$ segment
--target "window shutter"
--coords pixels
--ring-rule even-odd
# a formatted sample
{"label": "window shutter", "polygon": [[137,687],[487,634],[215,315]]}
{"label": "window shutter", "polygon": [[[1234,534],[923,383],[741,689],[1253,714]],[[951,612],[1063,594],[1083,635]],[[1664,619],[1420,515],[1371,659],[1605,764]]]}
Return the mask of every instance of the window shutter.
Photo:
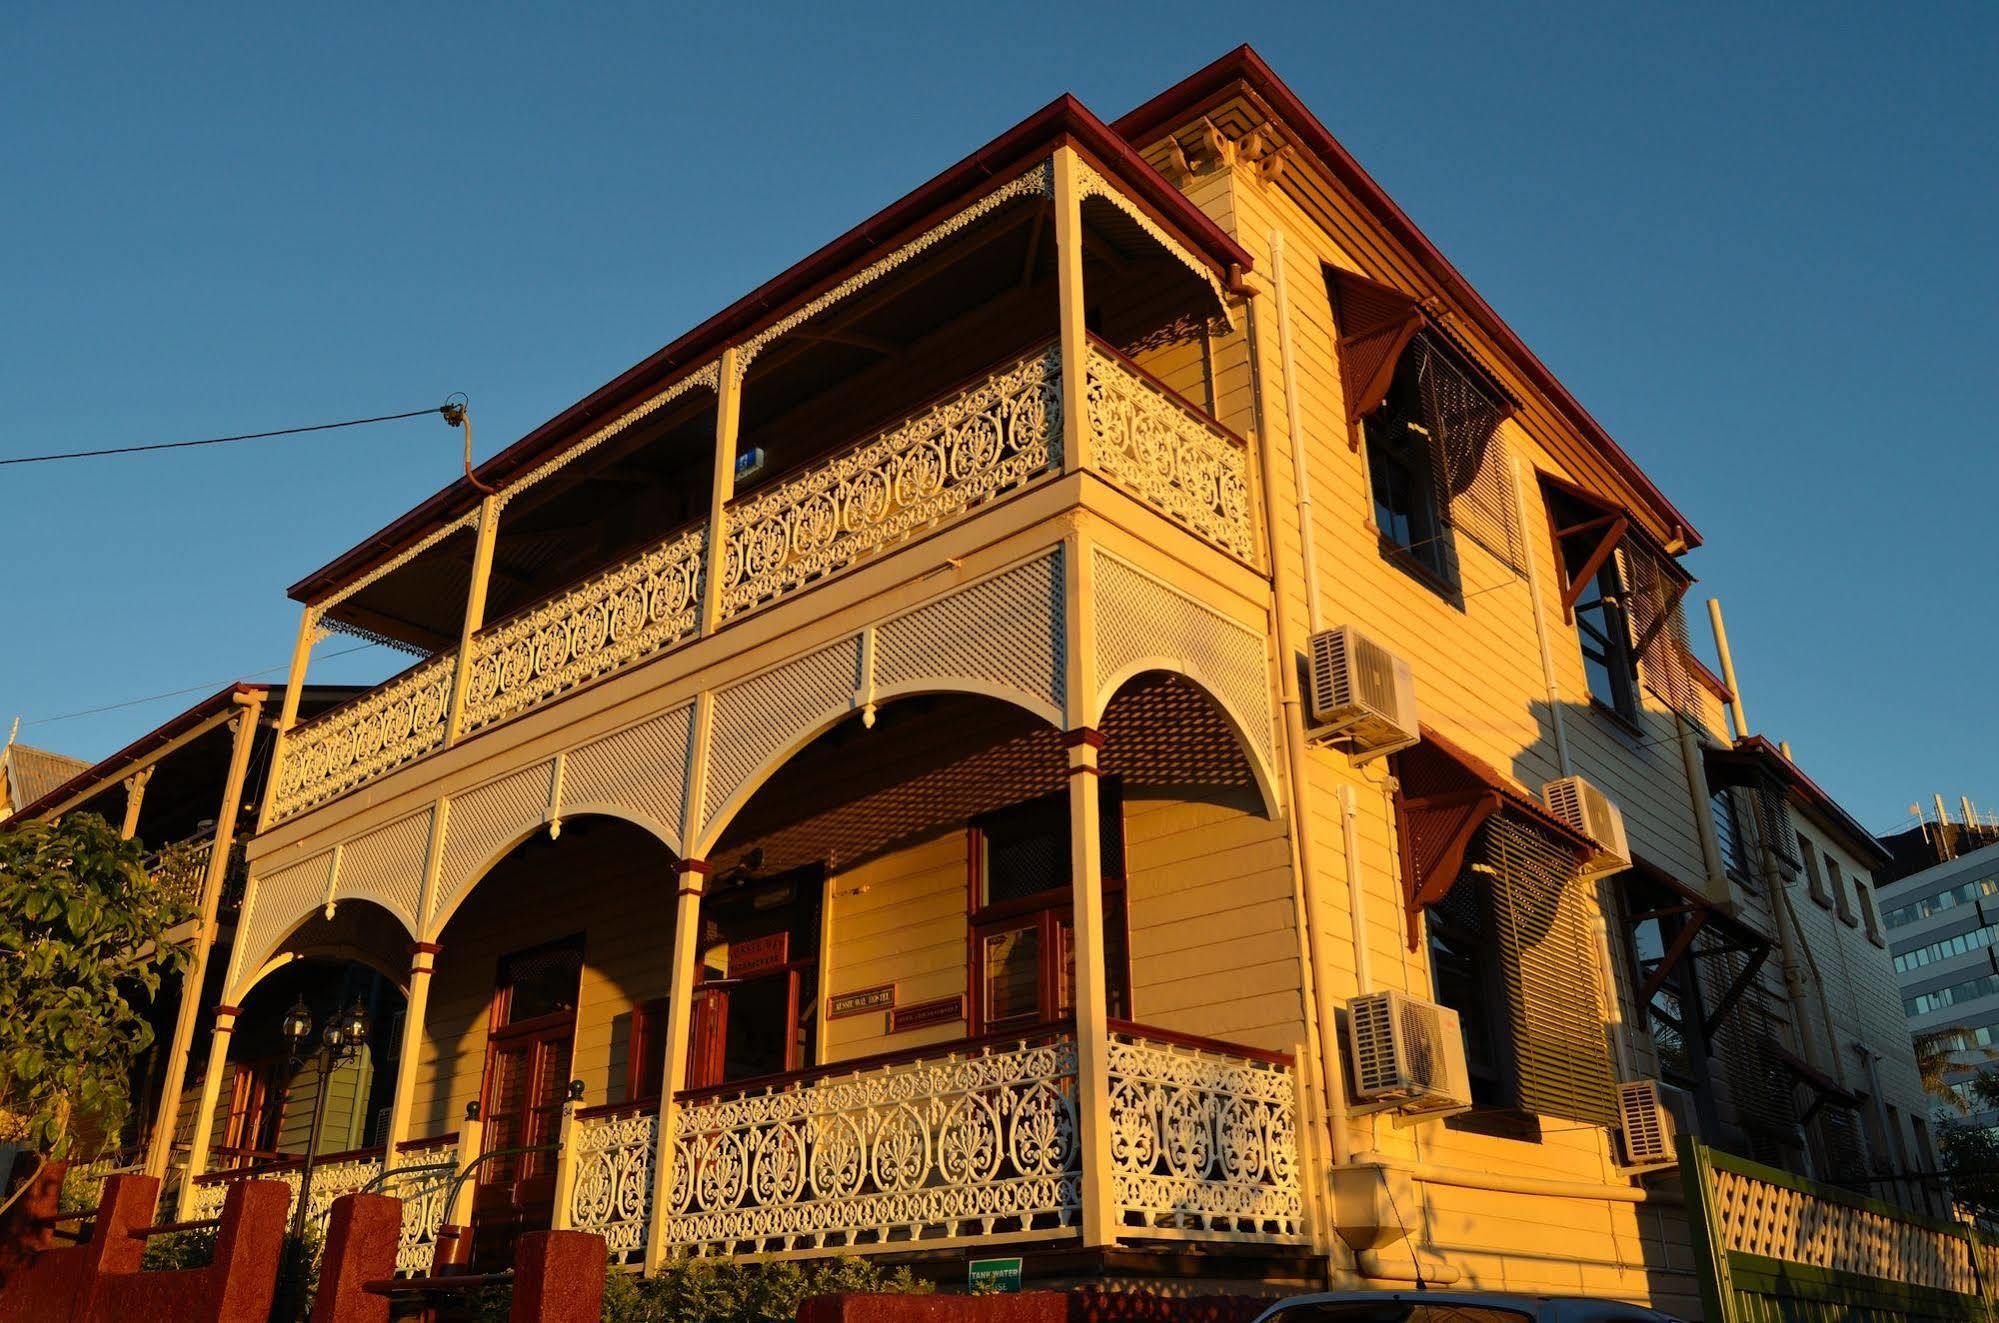
{"label": "window shutter", "polygon": [[1690,649],[1683,608],[1686,581],[1676,568],[1669,568],[1656,553],[1627,539],[1617,551],[1626,591],[1626,614],[1645,685],[1673,710],[1698,721],[1700,710],[1700,686],[1689,663]]}
{"label": "window shutter", "polygon": [[1424,322],[1418,301],[1393,288],[1349,272],[1333,271],[1328,276],[1328,289],[1341,338],[1337,347],[1342,390],[1350,425],[1378,408],[1387,394],[1403,352]]}
{"label": "window shutter", "polygon": [[1786,1139],[1794,1132],[1797,1120],[1789,1081],[1772,1046],[1780,1037],[1767,1006],[1761,978],[1752,979],[1728,1013],[1715,1019],[1715,1008],[1722,1006],[1745,973],[1751,957],[1748,953],[1725,948],[1718,936],[1704,933],[1697,944],[1702,1004],[1711,1021],[1708,1027],[1710,1056],[1718,1062],[1739,1122],[1750,1133]]}
{"label": "window shutter", "polygon": [[1598,960],[1590,920],[1593,889],[1577,880],[1575,860],[1539,833],[1505,815],[1495,815],[1483,827],[1482,861],[1490,870],[1494,925],[1508,997],[1519,1106],[1530,1112],[1608,1126],[1616,1121],[1615,1088],[1597,975]]}
{"label": "window shutter", "polygon": [[1510,410],[1480,385],[1440,346],[1431,331],[1418,335],[1408,351],[1417,380],[1424,426],[1430,428],[1437,509],[1442,519],[1518,573],[1524,571],[1524,541],[1516,516],[1511,467],[1498,428]]}

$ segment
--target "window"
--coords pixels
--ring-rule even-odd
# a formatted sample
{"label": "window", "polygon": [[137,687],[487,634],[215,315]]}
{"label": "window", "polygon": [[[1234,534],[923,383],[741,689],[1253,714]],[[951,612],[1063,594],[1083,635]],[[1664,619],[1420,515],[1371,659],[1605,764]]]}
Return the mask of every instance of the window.
{"label": "window", "polygon": [[1995,937],[1999,937],[1999,926],[1989,925],[1947,938],[1938,940],[1895,956],[1893,960],[1896,973],[1903,973],[1993,945]]}
{"label": "window", "polygon": [[1999,975],[1987,974],[1904,999],[1905,1012],[1913,1017],[1987,996],[1999,995]]}
{"label": "window", "polygon": [[1383,407],[1364,421],[1375,524],[1383,540],[1429,574],[1446,581],[1449,577],[1443,521],[1439,507],[1430,432],[1420,423],[1420,411],[1413,399],[1413,384],[1401,372]]}
{"label": "window", "polygon": [[1750,878],[1746,848],[1734,799],[1728,788],[1724,787],[1712,791],[1710,798],[1711,814],[1718,845],[1725,871],[1730,879],[1741,885],[1748,885]]}
{"label": "window", "polygon": [[251,1062],[237,1062],[234,1070],[221,1150],[217,1154],[223,1166],[247,1165],[280,1157],[277,1149],[287,1097],[287,1061],[280,1057]]}
{"label": "window", "polygon": [[1885,927],[1893,929],[1983,897],[1999,894],[1999,875],[1973,880],[1921,899],[1903,904],[1887,911],[1883,917]]}
{"label": "window", "polygon": [[1830,908],[1832,903],[1819,863],[1817,853],[1809,839],[1800,835],[1798,843],[1807,878],[1809,892],[1811,899],[1823,907]]}
{"label": "window", "polygon": [[[1702,1015],[1700,990],[1691,959],[1681,959],[1663,980],[1645,1010],[1664,1079],[1688,1090],[1701,1088],[1705,1075],[1705,1048],[1701,1037]],[[1683,902],[1666,887],[1640,875],[1626,884],[1625,896],[1630,952],[1639,985],[1646,983],[1665,958],[1690,919]]]}
{"label": "window", "polygon": [[[1074,1007],[1074,944],[1069,797],[1062,791],[978,818],[969,832],[972,963],[971,1030],[975,1035],[1059,1018]],[[1102,865],[1106,935],[1105,961],[1111,1016],[1128,1016],[1121,798],[1115,778],[1101,778]]]}
{"label": "window", "polygon": [[1497,943],[1492,938],[1491,900],[1476,878],[1469,884],[1461,883],[1441,902],[1426,909],[1424,916],[1435,1001],[1458,1012],[1466,1046],[1467,1066],[1474,1104],[1487,1107],[1512,1106],[1515,1093],[1509,1065],[1513,1055]]}
{"label": "window", "polygon": [[1838,864],[1831,856],[1827,855],[1823,859],[1829,888],[1832,893],[1838,917],[1849,926],[1856,926],[1857,918]]}
{"label": "window", "polygon": [[1635,661],[1631,651],[1628,620],[1624,606],[1624,591],[1617,557],[1610,557],[1597,572],[1591,586],[1578,599],[1573,609],[1591,698],[1631,722],[1638,716]]}
{"label": "window", "polygon": [[803,1070],[816,1063],[818,953],[825,867],[813,864],[764,879],[750,877],[714,891],[704,900],[701,950],[692,1004],[688,1088],[701,1088]]}
{"label": "window", "polygon": [[1869,939],[1877,945],[1885,945],[1880,928],[1872,894],[1868,886],[1857,874],[1854,880],[1854,896],[1864,929]]}

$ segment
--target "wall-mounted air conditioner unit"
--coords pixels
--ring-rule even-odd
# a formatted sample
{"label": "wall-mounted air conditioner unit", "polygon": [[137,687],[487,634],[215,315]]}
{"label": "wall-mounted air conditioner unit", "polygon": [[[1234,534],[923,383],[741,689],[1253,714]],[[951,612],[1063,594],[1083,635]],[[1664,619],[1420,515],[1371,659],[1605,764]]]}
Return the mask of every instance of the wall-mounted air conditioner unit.
{"label": "wall-mounted air conditioner unit", "polygon": [[1363,1110],[1397,1110],[1412,1114],[1433,1115],[1467,1110],[1471,1104],[1464,1040],[1456,1011],[1394,991],[1384,991],[1356,996],[1349,1001],[1347,1030],[1353,1091]]}
{"label": "wall-mounted air conditioner unit", "polygon": [[1621,812],[1611,799],[1581,776],[1570,776],[1548,782],[1544,787],[1544,801],[1551,813],[1596,844],[1598,852],[1582,870],[1583,877],[1592,878],[1623,871],[1631,866],[1631,856]]}
{"label": "wall-mounted air conditioner unit", "polygon": [[1677,1160],[1675,1141],[1680,1125],[1670,1098],[1679,1092],[1653,1079],[1620,1082],[1617,1092],[1619,1127],[1626,1163],[1634,1167],[1657,1167],[1675,1164]]}
{"label": "wall-mounted air conditioner unit", "polygon": [[1356,764],[1415,745],[1421,738],[1412,667],[1409,662],[1350,626],[1315,633],[1310,640],[1310,736],[1315,742],[1342,743]]}

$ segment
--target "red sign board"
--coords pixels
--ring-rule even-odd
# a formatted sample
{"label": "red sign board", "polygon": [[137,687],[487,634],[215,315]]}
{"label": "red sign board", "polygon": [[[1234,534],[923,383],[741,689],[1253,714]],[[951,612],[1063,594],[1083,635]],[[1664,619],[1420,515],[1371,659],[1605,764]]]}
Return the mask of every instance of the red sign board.
{"label": "red sign board", "polygon": [[897,1033],[965,1019],[964,998],[961,994],[891,1009],[888,1016],[890,1033]]}
{"label": "red sign board", "polygon": [[871,1011],[892,1009],[896,1003],[896,985],[892,983],[833,995],[828,1000],[827,1018],[837,1019],[865,1013]]}
{"label": "red sign board", "polygon": [[752,977],[772,971],[788,963],[788,932],[779,932],[762,937],[730,944],[728,976],[733,979]]}

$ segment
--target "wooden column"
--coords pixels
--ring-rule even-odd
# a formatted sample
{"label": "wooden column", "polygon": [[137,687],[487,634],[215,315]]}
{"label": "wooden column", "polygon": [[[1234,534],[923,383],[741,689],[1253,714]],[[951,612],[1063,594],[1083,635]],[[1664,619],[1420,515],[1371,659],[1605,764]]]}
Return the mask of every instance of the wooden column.
{"label": "wooden column", "polygon": [[129,840],[136,835],[144,794],[155,769],[149,766],[136,771],[122,782],[126,792],[126,801],[120,834],[122,839]]}
{"label": "wooden column", "polygon": [[243,806],[243,792],[263,701],[261,693],[237,694],[238,710],[232,720],[232,751],[211,843],[192,958],[183,975],[175,1025],[167,1050],[165,1073],[146,1156],[145,1174],[163,1179],[170,1165],[172,1141],[210,955],[217,935],[220,894],[225,883],[238,820]]}
{"label": "wooden column", "polygon": [[413,949],[402,1033],[398,1049],[396,1072],[392,1090],[390,1112],[384,1139],[384,1170],[393,1167],[398,1146],[407,1140],[415,1083],[419,1068],[427,1007],[428,991],[440,946],[432,942],[417,942]]}
{"label": "wooden column", "polygon": [[740,424],[741,378],[747,367],[739,366],[738,349],[732,346],[722,352],[719,366],[717,415],[711,486],[711,502],[708,522],[698,626],[700,636],[710,636],[722,623],[723,574],[728,540],[728,506],[733,497]]}
{"label": "wooden column", "polygon": [[691,1035],[691,999],[700,945],[700,910],[708,866],[703,860],[687,859],[677,864],[678,882],[671,960],[664,1062],[662,1068],[653,1175],[653,1190],[643,1264],[648,1275],[657,1272],[667,1255],[665,1227],[670,1210],[678,1110],[676,1096],[684,1082]]}
{"label": "wooden column", "polygon": [[472,666],[474,637],[483,623],[501,502],[497,496],[488,495],[482,500],[476,522],[474,555],[448,707],[445,737],[447,748],[460,738],[467,687]]}
{"label": "wooden column", "polygon": [[189,1216],[195,1179],[206,1172],[211,1133],[234,1024],[240,1015],[240,1008],[229,1005],[218,1005],[215,1010],[215,1021],[201,1093],[194,1119],[187,1170],[179,1188],[177,1220],[186,1220]]}
{"label": "wooden column", "polygon": [[255,830],[261,833],[268,825],[280,784],[289,733],[295,724],[312,647],[316,639],[320,614],[318,607],[308,605],[303,610],[276,726],[276,734]]}
{"label": "wooden column", "polygon": [[1062,415],[1062,455],[1064,472],[1078,472],[1089,465],[1087,391],[1088,344],[1083,267],[1083,232],[1078,160],[1073,148],[1065,145],[1055,151],[1052,162],[1055,221]]}
{"label": "wooden column", "polygon": [[1099,755],[1103,739],[1098,731],[1081,727],[1067,733],[1073,909],[1074,985],[1078,1072],[1077,1089],[1082,1170],[1082,1235],[1085,1246],[1105,1246],[1115,1242],[1117,1221],[1110,1147],[1109,1024],[1108,980],[1105,956],[1106,922],[1103,896],[1101,798]]}

